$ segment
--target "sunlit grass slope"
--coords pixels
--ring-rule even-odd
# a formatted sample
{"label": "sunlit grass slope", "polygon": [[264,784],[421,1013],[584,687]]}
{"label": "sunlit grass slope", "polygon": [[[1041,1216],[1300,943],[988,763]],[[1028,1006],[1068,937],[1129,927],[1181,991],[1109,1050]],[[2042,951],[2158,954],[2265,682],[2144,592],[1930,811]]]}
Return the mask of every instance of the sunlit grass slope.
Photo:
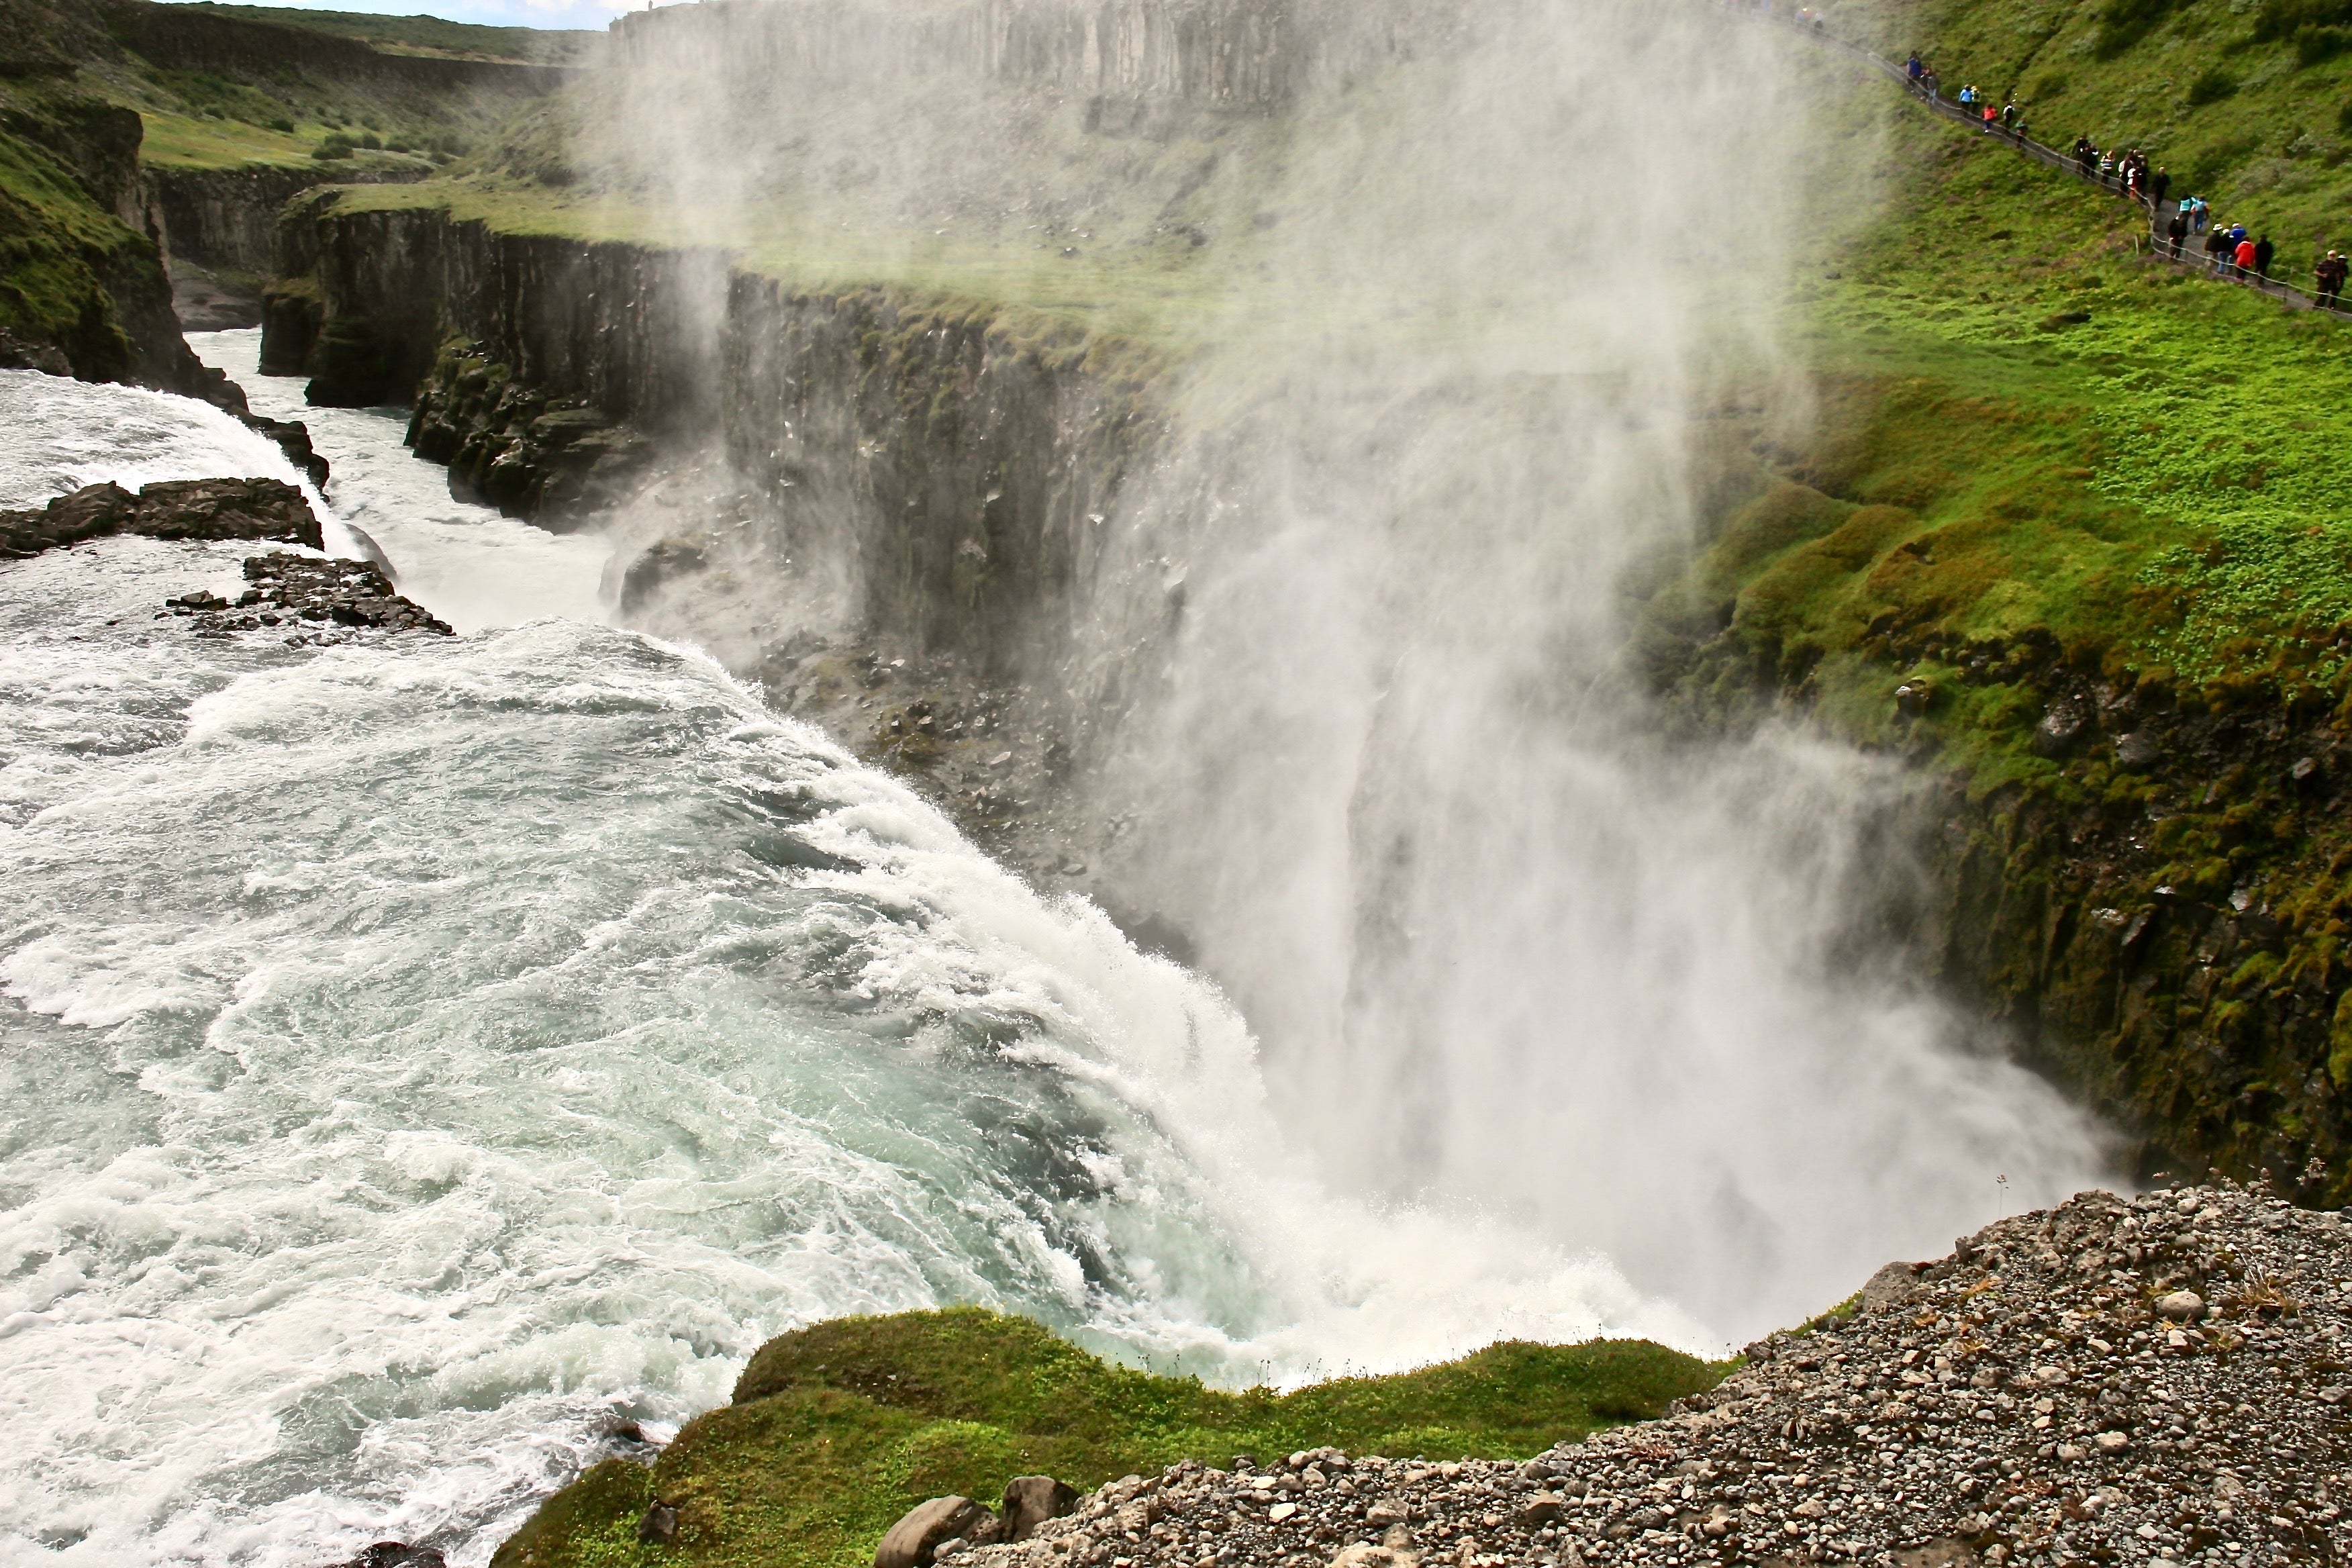
{"label": "sunlit grass slope", "polygon": [[[1503,1343],[1460,1361],[1396,1376],[1342,1379],[1281,1394],[1262,1389],[1233,1394],[1104,1363],[1024,1320],[962,1309],[826,1322],[769,1342],[747,1367],[732,1404],[691,1421],[650,1468],[621,1460],[604,1461],[551,1500],[494,1559],[499,1568],[682,1563],[790,1568],[863,1568],[883,1531],[910,1505],[952,1492],[992,1500],[1013,1476],[1047,1472],[1082,1489],[1190,1458],[1226,1466],[1237,1453],[1268,1458],[1328,1444],[1360,1455],[1521,1458],[1601,1426],[1656,1415],[1675,1398],[1712,1386],[1724,1370],[1646,1342],[1599,1342],[1573,1348]],[[640,1546],[635,1527],[656,1496],[678,1507],[680,1535],[674,1547]]]}
{"label": "sunlit grass slope", "polygon": [[2104,147],[2138,145],[2175,176],[2175,190],[2205,194],[2221,215],[2272,232],[2294,258],[2352,238],[2352,6],[2342,0],[1832,0],[1827,14],[1841,34],[1873,42],[1896,58],[1915,47],[1927,55],[1951,89],[1970,82],[1998,93],[2020,92],[2036,138],[2061,146],[2085,133]]}
{"label": "sunlit grass slope", "polygon": [[[1877,79],[1845,75],[1823,56],[1821,104],[1834,142],[1819,262],[1788,309],[1790,336],[1807,346],[1818,416],[1771,429],[1736,413],[1723,420],[1727,498],[1709,545],[1653,600],[1637,658],[1688,724],[1704,730],[1792,703],[1845,736],[1948,771],[1983,805],[1955,862],[1979,868],[1956,886],[1948,934],[1959,973],[2054,1074],[2137,1136],[2149,1170],[2301,1171],[2315,1155],[2333,1168],[2312,1194],[2344,1201],[2345,1094],[2352,1089],[2352,1006],[2331,1013],[2352,935],[2352,839],[2329,801],[2329,734],[2352,733],[2352,473],[2340,458],[2352,437],[2351,321],[2301,312],[2155,262],[2124,204],[1916,109]],[[2049,743],[2040,729],[2062,702],[2127,700],[2091,744]],[[2135,761],[2118,738],[2135,725],[2166,739]],[[2135,957],[2129,939],[2163,910],[2179,910]],[[2226,931],[2207,910],[2249,911]]]}

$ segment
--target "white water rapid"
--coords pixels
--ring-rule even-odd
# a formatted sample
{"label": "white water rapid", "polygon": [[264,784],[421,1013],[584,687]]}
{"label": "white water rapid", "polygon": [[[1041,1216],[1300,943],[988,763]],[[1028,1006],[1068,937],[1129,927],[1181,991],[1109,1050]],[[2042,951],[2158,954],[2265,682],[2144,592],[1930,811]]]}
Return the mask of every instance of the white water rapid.
{"label": "white water rapid", "polygon": [[[596,542],[557,538],[447,500],[442,471],[408,458],[391,415],[298,409],[295,384],[252,375],[252,333],[196,340],[269,413],[300,413],[334,466],[334,504],[388,552],[405,589],[461,631],[291,649],[268,633],[206,640],[155,613],[168,595],[237,585],[244,548],[121,538],[0,565],[0,1563],[314,1565],[394,1536],[478,1565],[537,1500],[602,1451],[618,1417],[662,1428],[719,1401],[764,1336],[839,1313],[974,1300],[1031,1314],[1102,1349],[1231,1381],[1407,1364],[1516,1337],[1638,1333],[1716,1351],[1706,1327],[1633,1290],[1605,1260],[1565,1255],[1497,1222],[1368,1209],[1329,1197],[1286,1155],[1244,1023],[1192,974],[1134,951],[1092,907],[1041,900],[907,790],[762,705],[703,656],[601,624]],[[93,480],[292,473],[275,448],[210,408],[151,393],[0,372],[0,505],[23,506]]]}

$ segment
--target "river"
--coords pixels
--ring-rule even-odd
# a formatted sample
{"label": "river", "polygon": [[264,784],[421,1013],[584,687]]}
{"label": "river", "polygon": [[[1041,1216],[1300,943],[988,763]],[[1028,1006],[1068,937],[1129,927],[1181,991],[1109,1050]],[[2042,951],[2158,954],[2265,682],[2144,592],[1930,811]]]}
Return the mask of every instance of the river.
{"label": "river", "polygon": [[[606,624],[595,536],[557,537],[448,499],[443,472],[404,453],[397,412],[305,409],[297,382],[254,374],[255,332],[192,336],[268,413],[305,418],[331,465],[329,545],[349,552],[361,528],[457,637],[402,635],[295,649],[268,632],[205,639],[156,612],[168,595],[238,585],[244,548],[118,538],[0,566],[0,1409],[13,1453],[0,1478],[0,1562],[320,1565],[390,1536],[478,1565],[540,1500],[637,1422],[656,1437],[717,1402],[761,1339],[821,1317],[971,1300],[1027,1313],[1125,1359],[1235,1382],[1415,1364],[1493,1340],[1636,1333],[1719,1350],[1706,1326],[1635,1291],[1605,1259],[1568,1254],[1476,1214],[1376,1211],[1328,1194],[1286,1149],[1247,1027],[1209,984],[1131,945],[1088,903],[1047,900],[978,853],[921,798],[763,703],[707,657]],[[89,481],[293,473],[275,447],[209,407],[159,394],[0,372],[0,506],[26,506]]]}

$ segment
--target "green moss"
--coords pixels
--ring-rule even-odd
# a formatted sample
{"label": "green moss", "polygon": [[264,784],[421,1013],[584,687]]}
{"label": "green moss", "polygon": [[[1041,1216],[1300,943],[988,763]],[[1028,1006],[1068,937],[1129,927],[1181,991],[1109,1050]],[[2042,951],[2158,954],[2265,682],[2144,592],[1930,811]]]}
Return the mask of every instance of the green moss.
{"label": "green moss", "polygon": [[[1519,1457],[1612,1423],[1656,1415],[1675,1397],[1712,1386],[1723,1370],[1648,1343],[1605,1342],[1570,1348],[1503,1343],[1459,1362],[1388,1377],[1343,1379],[1282,1394],[1262,1388],[1234,1394],[1104,1363],[1028,1321],[972,1309],[829,1321],[769,1342],[745,1369],[733,1404],[691,1421],[650,1471],[603,1464],[555,1497],[494,1559],[499,1568],[668,1562],[856,1568],[902,1511],[927,1497],[955,1493],[992,1500],[1013,1475],[1045,1472],[1085,1489],[1189,1458],[1223,1465],[1244,1452],[1263,1459],[1327,1444],[1361,1454]],[[670,1548],[639,1547],[634,1527],[655,1495],[679,1508],[679,1541]]]}
{"label": "green moss", "polygon": [[119,376],[130,371],[133,353],[117,310],[112,287],[135,269],[157,267],[154,245],[97,205],[81,185],[43,148],[21,137],[0,132],[0,329],[26,340],[62,347],[81,374],[96,377]]}

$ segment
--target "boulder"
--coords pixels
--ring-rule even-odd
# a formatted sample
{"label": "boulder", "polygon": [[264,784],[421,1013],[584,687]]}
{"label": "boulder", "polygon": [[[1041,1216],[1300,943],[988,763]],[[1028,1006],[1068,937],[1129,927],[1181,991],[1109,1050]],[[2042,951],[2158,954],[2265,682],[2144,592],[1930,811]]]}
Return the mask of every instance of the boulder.
{"label": "boulder", "polygon": [[1868,1312],[1885,1310],[1899,1305],[1914,1293],[1923,1266],[1912,1263],[1892,1262],[1876,1271],[1864,1285],[1860,1294],[1860,1310]]}
{"label": "boulder", "polygon": [[1049,1476],[1034,1475],[1014,1478],[1004,1489],[1001,1511],[1003,1540],[1013,1542],[1026,1542],[1044,1522],[1072,1512],[1079,1494],[1071,1487]]}
{"label": "boulder", "polygon": [[948,1542],[962,1540],[980,1543],[995,1539],[999,1521],[989,1510],[967,1497],[952,1496],[929,1500],[911,1510],[887,1532],[876,1552],[873,1568],[929,1568],[939,1549]]}
{"label": "boulder", "polygon": [[2158,1299],[2155,1303],[2156,1310],[2164,1318],[2177,1321],[2193,1321],[2203,1313],[2206,1302],[2195,1292],[2184,1289],[2172,1292]]}

